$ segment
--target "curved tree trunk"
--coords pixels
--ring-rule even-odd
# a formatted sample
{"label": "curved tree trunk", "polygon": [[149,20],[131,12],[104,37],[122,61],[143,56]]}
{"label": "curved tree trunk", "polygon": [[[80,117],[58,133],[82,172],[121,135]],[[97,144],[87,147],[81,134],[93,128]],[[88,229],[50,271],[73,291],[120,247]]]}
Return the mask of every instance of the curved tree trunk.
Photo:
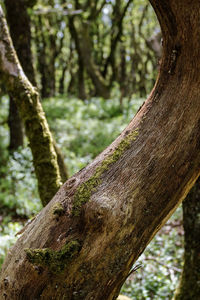
{"label": "curved tree trunk", "polygon": [[200,167],[200,53],[199,0],[194,0],[190,3],[186,0],[151,0],[161,24],[164,39],[163,46],[163,57],[159,76],[156,85],[148,99],[128,126],[116,140],[88,166],[66,182],[52,200],[26,228],[23,234],[9,253],[3,265],[0,279],[2,294],[1,299],[38,299],[61,299],[108,300],[115,299],[133,264],[159,229],[163,225],[179,204],[185,197],[199,175]]}
{"label": "curved tree trunk", "polygon": [[179,286],[175,293],[174,300],[198,300],[200,296],[200,180],[198,180],[186,199],[183,202],[183,215],[184,237],[185,239],[184,244],[185,248],[184,257],[184,264],[181,278]]}
{"label": "curved tree trunk", "polygon": [[1,79],[5,86],[9,94],[15,102],[21,117],[24,123],[27,136],[29,140],[30,146],[33,156],[33,161],[36,174],[38,181],[38,186],[39,192],[43,205],[47,204],[55,194],[61,185],[61,179],[57,160],[57,156],[55,151],[52,137],[41,105],[39,100],[39,96],[37,92],[28,80],[24,73],[16,56],[8,31],[7,25],[3,15],[3,12],[0,6],[0,71]]}

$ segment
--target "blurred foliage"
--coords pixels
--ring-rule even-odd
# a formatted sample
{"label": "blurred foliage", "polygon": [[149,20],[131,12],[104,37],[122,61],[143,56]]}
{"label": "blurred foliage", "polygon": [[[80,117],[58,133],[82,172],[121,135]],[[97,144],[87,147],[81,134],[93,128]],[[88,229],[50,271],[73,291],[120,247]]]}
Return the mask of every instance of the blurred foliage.
{"label": "blurred foliage", "polygon": [[10,156],[7,149],[8,145],[8,135],[9,137],[8,127],[6,122],[7,118],[8,106],[8,101],[7,97],[2,97],[1,102],[0,125],[0,173],[1,177],[0,184],[0,209],[7,209],[13,213],[11,214],[30,216],[36,213],[41,207],[40,201],[38,199],[38,195],[36,185],[36,180],[33,166],[32,161],[32,157],[30,149],[26,146],[25,148],[21,148]]}
{"label": "blurred foliage", "polygon": [[[56,94],[66,92],[79,97],[85,95],[90,97],[97,94],[95,85],[91,78],[91,74],[97,70],[102,76],[109,87],[119,83],[122,96],[131,96],[132,91],[143,97],[150,91],[154,82],[158,67],[158,61],[153,44],[156,34],[161,31],[158,22],[152,7],[147,0],[137,0],[131,1],[126,11],[126,5],[129,1],[104,0],[92,1],[85,0],[81,1],[46,0],[44,1],[38,0],[35,6],[29,9],[29,14],[31,19],[32,33],[32,47],[37,78],[38,86],[41,91],[42,97],[49,97]],[[87,62],[80,56],[74,33],[70,29],[70,14],[76,14],[73,18],[78,37],[82,28],[88,26],[89,34],[89,41],[84,39],[84,44],[88,43],[86,48],[91,48],[91,53],[86,59],[91,59],[96,68],[88,71]],[[80,87],[84,89],[84,94],[81,93]],[[83,66],[80,71],[80,60]],[[83,41],[79,40],[79,47]],[[77,26],[80,22],[81,26]],[[81,82],[79,79],[81,75]]]}
{"label": "blurred foliage", "polygon": [[[133,115],[142,104],[144,99],[139,99],[134,96],[130,99],[124,99],[123,104],[123,108],[120,104],[118,90],[113,90],[113,98],[106,101],[100,98],[93,98],[84,102],[74,97],[67,97],[67,96],[45,99],[43,104],[48,121],[57,143],[60,147],[65,158],[65,161],[71,175],[76,172],[87,164],[118,136],[133,116]],[[39,198],[37,193],[36,180],[33,170],[30,150],[26,147],[14,153],[13,157],[9,157],[6,149],[8,142],[8,128],[6,122],[7,117],[8,101],[4,96],[1,101],[0,120],[0,137],[1,141],[0,146],[0,170],[1,174],[0,187],[0,265],[8,249],[17,239],[15,235],[22,227],[27,219],[31,217],[41,209]],[[181,211],[179,208],[177,211],[150,244],[138,261],[142,264],[141,268],[129,276],[121,291],[133,299],[143,299],[147,300],[162,299],[171,299],[180,271],[181,265],[181,259],[183,250],[182,243]]]}
{"label": "blurred foliage", "polygon": [[7,123],[8,113],[8,98],[4,96],[0,101],[1,110],[0,111],[0,265],[8,249],[16,240],[15,234],[21,229],[27,219],[31,217],[39,211],[42,207],[38,196],[36,180],[32,162],[32,157],[31,152],[26,143],[26,147],[15,152],[10,156],[7,149],[9,141],[9,132]]}

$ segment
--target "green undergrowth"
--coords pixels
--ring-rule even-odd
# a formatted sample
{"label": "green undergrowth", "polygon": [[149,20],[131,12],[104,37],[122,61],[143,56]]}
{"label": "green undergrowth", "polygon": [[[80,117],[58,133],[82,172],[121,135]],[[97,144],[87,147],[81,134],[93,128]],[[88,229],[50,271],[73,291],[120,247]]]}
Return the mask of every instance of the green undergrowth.
{"label": "green undergrowth", "polygon": [[137,261],[136,265],[141,264],[141,267],[135,272],[130,275],[123,286],[121,292],[134,300],[171,300],[179,280],[181,273],[183,261],[183,239],[182,216],[182,208],[180,206],[162,229],[157,234]]}
{"label": "green undergrowth", "polygon": [[53,132],[57,143],[65,157],[65,161],[71,176],[86,165],[113,141],[125,127],[132,118],[139,106],[143,103],[144,99],[131,99],[129,102],[126,98],[123,103],[123,113],[119,103],[120,102],[114,99],[106,100],[99,98],[94,98],[89,101],[84,102],[75,98],[59,97],[46,100],[42,103],[51,129]]}

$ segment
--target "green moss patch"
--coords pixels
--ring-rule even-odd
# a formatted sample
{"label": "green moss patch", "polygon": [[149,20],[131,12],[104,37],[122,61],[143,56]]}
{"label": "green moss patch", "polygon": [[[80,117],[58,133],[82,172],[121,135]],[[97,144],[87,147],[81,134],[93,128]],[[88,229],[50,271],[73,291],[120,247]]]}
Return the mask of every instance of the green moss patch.
{"label": "green moss patch", "polygon": [[41,266],[46,267],[53,273],[59,273],[63,272],[70,261],[79,253],[81,249],[81,245],[80,242],[75,240],[76,241],[71,241],[64,245],[61,250],[57,251],[55,251],[49,248],[41,249],[25,249],[26,255],[30,263]]}
{"label": "green moss patch", "polygon": [[101,183],[101,177],[104,172],[113,164],[117,161],[118,161],[121,156],[124,152],[126,150],[130,147],[132,141],[134,141],[138,135],[138,130],[135,130],[127,135],[119,144],[115,151],[106,158],[99,167],[97,167],[95,172],[93,176],[88,180],[80,185],[76,192],[74,197],[74,201],[72,210],[72,214],[75,216],[79,216],[80,214],[80,210],[82,206],[83,205],[88,202],[91,196],[92,192],[94,192],[99,184]]}
{"label": "green moss patch", "polygon": [[63,207],[61,203],[55,203],[57,204],[53,205],[52,210],[53,215],[57,216],[61,217],[60,216],[64,215],[65,212]]}

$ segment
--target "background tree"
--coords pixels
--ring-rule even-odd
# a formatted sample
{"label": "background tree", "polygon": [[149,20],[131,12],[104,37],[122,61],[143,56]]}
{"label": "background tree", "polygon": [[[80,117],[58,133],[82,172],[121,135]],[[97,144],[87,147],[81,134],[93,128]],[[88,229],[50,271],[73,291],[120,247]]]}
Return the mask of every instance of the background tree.
{"label": "background tree", "polygon": [[[89,96],[99,95],[108,97],[111,89],[116,83],[120,85],[120,76],[116,76],[121,65],[119,58],[121,49],[120,44],[124,44],[125,50],[125,63],[127,71],[127,86],[122,96],[129,96],[132,92],[132,87],[134,87],[134,92],[138,94],[138,87],[140,83],[139,92],[144,97],[145,91],[149,92],[157,70],[157,62],[150,47],[146,51],[144,46],[145,42],[144,37],[151,36],[155,33],[156,27],[156,20],[152,8],[143,0],[133,2],[129,0],[126,4],[122,1],[96,1],[94,5],[89,1],[61,1],[42,2],[39,0],[31,15],[34,35],[33,43],[36,55],[35,58],[40,76],[38,76],[40,83],[42,96],[48,97],[52,94],[48,92],[52,89],[46,86],[54,81],[54,86],[52,95],[59,92],[59,82],[61,81],[63,86],[60,91],[69,89],[70,94],[75,94],[78,90],[78,95],[81,99],[85,99]],[[129,22],[134,22],[135,33],[134,34],[135,44],[132,48],[133,38],[133,25]],[[73,55],[69,50],[73,48]],[[58,67],[55,75],[55,66]],[[143,22],[145,16],[147,23]],[[123,41],[126,35],[126,42]],[[134,49],[136,44],[138,49]],[[73,64],[73,68],[69,67]]]}
{"label": "background tree", "polygon": [[[5,3],[7,15],[7,18],[10,29],[11,36],[17,53],[25,73],[34,86],[36,84],[34,74],[34,70],[32,66],[32,56],[30,46],[31,48],[31,38],[30,19],[29,15],[27,11],[28,7],[32,7],[37,1],[30,1],[29,4],[26,0],[14,1],[10,1],[6,0]],[[10,142],[9,149],[12,151],[23,145],[23,127],[21,121],[16,104],[12,97],[10,97],[9,114],[8,122],[10,130]],[[20,14],[20,18],[18,17]]]}
{"label": "background tree", "polygon": [[[37,1],[28,2],[28,4],[26,0],[21,0],[17,2],[15,1],[5,1],[6,12],[12,40],[24,72],[32,84],[36,87],[36,81],[35,74],[33,66],[32,58],[31,43],[31,22],[30,17],[28,12],[28,8],[32,8],[36,3]],[[10,144],[9,148],[12,150],[16,150],[22,143],[20,141],[20,137],[23,141],[23,130],[21,121],[16,104],[13,98],[10,97],[9,115],[10,139]],[[58,164],[61,177],[63,182],[68,178],[67,171],[62,154],[54,140],[54,146],[56,154],[58,160]],[[48,73],[53,75],[54,78],[54,73],[49,70]],[[21,18],[18,18],[18,15],[21,15]],[[54,48],[52,44],[50,48]]]}
{"label": "background tree", "polygon": [[[1,59],[1,69],[2,81],[6,87],[8,92],[14,100],[19,111],[25,126],[27,136],[29,140],[30,146],[33,156],[33,162],[38,180],[38,187],[42,203],[46,205],[56,192],[61,185],[61,178],[57,161],[57,156],[55,151],[52,137],[40,102],[38,93],[25,76],[17,58],[10,38],[6,24],[3,18],[3,12],[1,8],[1,16],[2,20],[1,25],[1,36],[0,36],[2,47],[8,47],[6,48],[2,48]],[[6,55],[3,49],[6,49]],[[45,184],[49,181],[48,185]]]}
{"label": "background tree", "polygon": [[183,202],[183,215],[184,237],[184,262],[182,274],[180,282],[173,299],[177,300],[198,299],[200,294],[200,287],[199,283],[200,273],[200,238],[199,240],[200,232],[199,214],[200,212],[200,182],[199,179],[187,197]]}

